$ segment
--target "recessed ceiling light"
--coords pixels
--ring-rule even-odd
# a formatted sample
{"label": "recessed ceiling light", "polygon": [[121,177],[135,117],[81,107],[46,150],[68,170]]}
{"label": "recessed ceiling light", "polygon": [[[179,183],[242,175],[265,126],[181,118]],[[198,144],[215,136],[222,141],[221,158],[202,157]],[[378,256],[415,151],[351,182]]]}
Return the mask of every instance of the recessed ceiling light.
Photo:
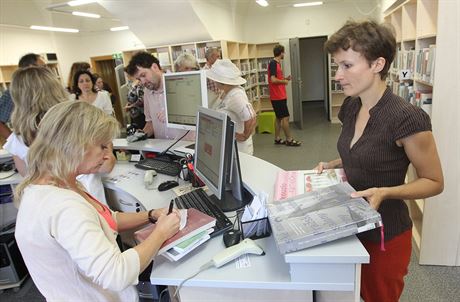
{"label": "recessed ceiling light", "polygon": [[98,14],[88,13],[75,11],[71,13],[73,14],[72,15],[80,16],[85,17],[94,18],[98,18],[102,17]]}
{"label": "recessed ceiling light", "polygon": [[33,25],[29,28],[36,30],[53,31],[61,32],[78,33],[79,31],[78,29],[66,28],[51,27],[45,26],[39,26]]}
{"label": "recessed ceiling light", "polygon": [[256,3],[263,7],[267,7],[269,5],[267,1],[265,0],[256,0]]}
{"label": "recessed ceiling light", "polygon": [[96,0],[73,0],[75,1],[70,1],[66,3],[70,6],[78,6],[82,5],[96,2]]}
{"label": "recessed ceiling light", "polygon": [[293,7],[298,7],[315,6],[322,5],[323,3],[322,1],[319,1],[315,2],[311,2],[301,3],[293,4]]}
{"label": "recessed ceiling light", "polygon": [[127,26],[123,26],[119,27],[114,27],[110,28],[110,31],[118,31],[127,30],[130,28]]}

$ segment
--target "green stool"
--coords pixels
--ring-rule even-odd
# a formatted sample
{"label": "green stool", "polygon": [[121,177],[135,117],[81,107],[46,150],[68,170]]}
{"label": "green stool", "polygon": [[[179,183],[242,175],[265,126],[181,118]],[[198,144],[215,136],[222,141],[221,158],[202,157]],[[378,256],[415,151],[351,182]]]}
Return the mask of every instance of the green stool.
{"label": "green stool", "polygon": [[274,133],[275,129],[274,127],[274,123],[276,118],[275,113],[272,111],[268,111],[266,112],[262,112],[258,115],[257,120],[258,129],[258,133],[265,133],[263,132],[270,133]]}

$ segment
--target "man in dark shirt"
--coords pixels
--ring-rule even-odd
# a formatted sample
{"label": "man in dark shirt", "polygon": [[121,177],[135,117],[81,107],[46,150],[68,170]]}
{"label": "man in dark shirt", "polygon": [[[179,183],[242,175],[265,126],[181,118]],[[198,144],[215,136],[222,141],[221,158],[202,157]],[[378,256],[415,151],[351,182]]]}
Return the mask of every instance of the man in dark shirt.
{"label": "man in dark shirt", "polygon": [[[294,140],[290,133],[289,124],[289,112],[287,107],[286,86],[291,79],[291,76],[284,77],[281,67],[281,62],[284,58],[284,47],[281,45],[276,45],[273,50],[274,55],[274,59],[270,61],[268,69],[268,79],[271,102],[276,116],[275,123],[275,144],[285,144],[288,146],[300,146],[301,142]],[[281,139],[280,134],[281,127],[282,128],[286,138],[286,140]]]}

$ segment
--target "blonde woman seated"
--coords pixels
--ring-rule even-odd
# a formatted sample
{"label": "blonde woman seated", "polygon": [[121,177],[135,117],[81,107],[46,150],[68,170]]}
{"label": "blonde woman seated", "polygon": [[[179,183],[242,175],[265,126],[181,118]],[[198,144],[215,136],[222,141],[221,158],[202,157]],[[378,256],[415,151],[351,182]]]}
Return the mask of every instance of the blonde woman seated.
{"label": "blonde woman seated", "polygon": [[95,86],[96,80],[90,72],[86,70],[77,71],[74,77],[73,87],[72,89],[75,94],[75,99],[86,102],[95,106],[101,109],[109,115],[113,114],[113,109],[112,104],[109,93],[106,91],[96,91]]}
{"label": "blonde woman seated", "polygon": [[235,136],[238,146],[238,150],[253,155],[253,147],[252,134],[256,125],[256,115],[252,106],[249,102],[245,90],[240,85],[246,84],[246,80],[242,78],[240,70],[229,59],[223,59],[221,60],[217,60],[206,72],[208,78],[216,82],[217,88],[223,91],[220,103],[218,103],[215,109],[221,111],[226,112],[235,124]]}
{"label": "blonde woman seated", "polygon": [[[27,156],[29,148],[36,136],[38,129],[38,125],[45,114],[51,107],[61,102],[69,100],[69,95],[63,87],[52,71],[46,68],[33,66],[17,70],[12,77],[11,90],[14,106],[13,114],[11,119],[14,130],[3,147],[12,155],[17,169],[21,176],[25,176],[27,171]],[[97,173],[85,175],[79,175],[79,180],[91,194],[95,196],[102,202],[106,203],[105,195],[100,173],[110,173],[115,163],[115,158],[109,149],[108,154],[109,158]]]}
{"label": "blonde woman seated", "polygon": [[[15,201],[19,203],[19,210],[16,223],[16,240],[27,267],[34,282],[47,301],[138,301],[138,294],[134,285],[138,283],[138,275],[145,269],[164,241],[174,235],[179,230],[179,216],[177,210],[166,216],[167,209],[158,209],[147,212],[133,213],[113,212],[84,190],[76,179],[77,175],[97,172],[107,159],[106,151],[113,138],[117,136],[119,129],[116,119],[93,106],[83,102],[63,102],[51,108],[42,119],[37,136],[30,148],[28,156],[29,174],[16,189]],[[150,236],[142,243],[123,252],[118,247],[115,239],[118,233],[144,225],[156,219],[156,227]]]}

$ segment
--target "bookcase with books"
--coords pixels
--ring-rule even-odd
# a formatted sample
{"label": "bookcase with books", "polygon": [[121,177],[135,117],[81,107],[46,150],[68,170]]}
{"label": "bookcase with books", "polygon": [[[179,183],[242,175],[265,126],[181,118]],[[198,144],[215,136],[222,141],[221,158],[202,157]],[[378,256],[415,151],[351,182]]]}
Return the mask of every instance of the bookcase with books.
{"label": "bookcase with books", "polygon": [[218,41],[209,41],[191,42],[179,44],[159,46],[153,46],[141,49],[123,51],[123,57],[124,63],[126,66],[134,54],[139,51],[146,51],[152,54],[159,59],[161,67],[167,72],[174,72],[174,62],[181,53],[188,52],[196,57],[201,68],[206,64],[205,54],[206,50],[211,47],[216,48],[220,51],[222,58],[230,59],[242,72],[242,77],[246,79],[247,83],[243,86],[247,94],[248,98],[253,105],[256,112],[265,111],[272,111],[272,107],[269,98],[267,71],[269,61],[273,56],[273,48],[277,43],[272,42],[270,43],[254,44],[234,41],[216,40]]}
{"label": "bookcase with books", "polygon": [[[453,57],[457,56],[448,41],[455,38],[455,29],[451,30],[452,25],[443,20],[438,20],[438,10],[443,10],[446,16],[450,15],[452,19],[458,18],[458,11],[451,12],[448,6],[459,5],[441,0],[408,0],[397,1],[384,12],[384,20],[392,25],[395,31],[398,45],[398,53],[390,71],[389,84],[394,92],[413,104],[420,107],[432,117],[433,131],[443,166],[444,178],[447,184],[447,177],[458,173],[458,167],[451,167],[452,162],[458,162],[458,156],[451,148],[458,139],[451,137],[447,138],[444,133],[438,132],[441,126],[446,127],[445,117],[452,109],[456,97],[435,86],[439,84],[445,88],[457,85],[455,78],[450,76],[449,65],[445,60],[453,60],[440,56],[437,52],[451,53]],[[459,196],[457,191],[457,199],[451,200],[445,196],[454,194],[455,188],[446,187],[441,195],[426,199],[406,200],[413,223],[413,237],[420,264],[451,265],[460,265],[460,253],[458,249],[460,245],[458,226],[459,213],[457,204]],[[438,24],[443,24],[444,36],[442,47],[437,41]],[[410,165],[406,180],[411,181],[417,178],[416,170]],[[439,61],[444,62],[440,70],[436,67]],[[448,247],[452,247],[453,252],[449,251]]]}
{"label": "bookcase with books", "polygon": [[338,115],[341,106],[345,98],[340,82],[335,80],[335,75],[339,66],[333,61],[332,56],[328,55],[329,63],[329,119],[332,123],[339,123]]}
{"label": "bookcase with books", "polygon": [[[11,79],[13,74],[18,68],[18,64],[13,64],[9,65],[0,65],[0,95],[2,95],[5,90],[8,89],[11,83]],[[61,76],[61,72],[58,61],[57,62],[57,57],[55,53],[43,53],[45,54],[40,54],[46,65],[57,77],[62,84],[63,80]]]}

